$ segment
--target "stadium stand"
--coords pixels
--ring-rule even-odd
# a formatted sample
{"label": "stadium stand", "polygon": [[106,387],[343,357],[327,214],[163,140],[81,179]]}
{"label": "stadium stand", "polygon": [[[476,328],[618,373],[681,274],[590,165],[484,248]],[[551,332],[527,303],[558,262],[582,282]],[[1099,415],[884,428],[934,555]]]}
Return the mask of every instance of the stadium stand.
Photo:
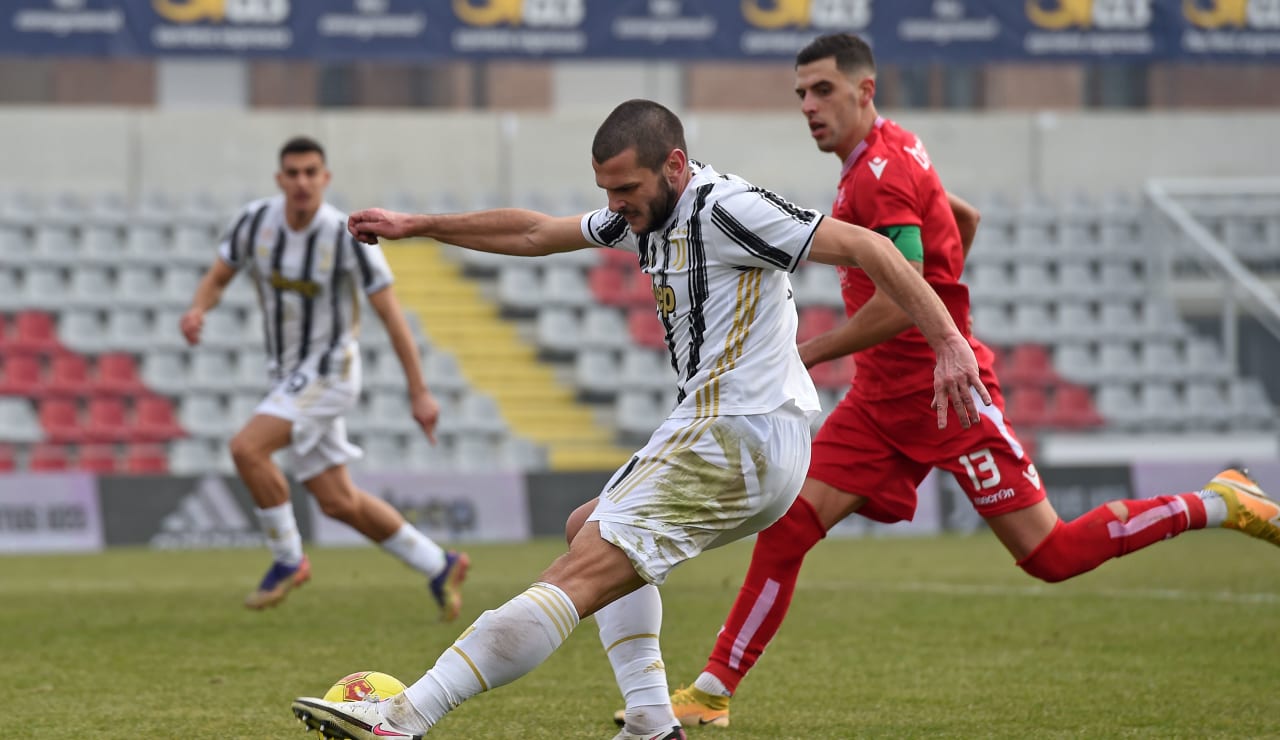
{"label": "stadium stand", "polygon": [[[14,211],[0,221],[0,246],[28,247],[27,258],[0,276],[0,467],[189,473],[232,470],[224,444],[260,399],[265,375],[252,289],[238,280],[206,323],[204,346],[189,350],[175,329],[223,224],[217,206],[197,199],[151,198],[133,213],[105,198],[62,220],[39,224],[37,211]],[[663,327],[653,311],[650,283],[629,253],[601,249],[527,261],[420,243],[386,247],[423,353],[424,370],[443,407],[439,446],[429,447],[404,409],[400,366],[377,319],[362,322],[365,395],[349,421],[354,439],[367,448],[363,466],[425,469],[607,469],[618,465],[652,430],[675,402]],[[1032,196],[1017,204],[995,196],[979,203],[984,218],[964,276],[971,289],[975,332],[998,351],[1010,420],[1031,445],[1041,430],[1146,434],[1241,430],[1276,431],[1274,406],[1260,380],[1239,375],[1215,338],[1198,334],[1180,317],[1169,280],[1197,274],[1195,266],[1162,245],[1179,239],[1153,226],[1134,199],[1119,196],[1095,202],[1077,196],[1057,205]],[[1193,202],[1195,215],[1252,270],[1265,277],[1280,275],[1280,212],[1274,199]],[[794,276],[801,340],[830,329],[844,319],[838,275],[821,265],[803,265]],[[812,369],[826,409],[843,395],[855,368],[847,358]]]}

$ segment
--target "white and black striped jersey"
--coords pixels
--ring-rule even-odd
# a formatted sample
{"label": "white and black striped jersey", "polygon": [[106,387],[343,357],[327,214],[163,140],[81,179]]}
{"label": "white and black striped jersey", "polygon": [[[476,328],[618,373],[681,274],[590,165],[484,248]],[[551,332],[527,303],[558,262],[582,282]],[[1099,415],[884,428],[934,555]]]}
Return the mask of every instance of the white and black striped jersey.
{"label": "white and black striped jersey", "polygon": [[637,252],[642,270],[651,276],[653,290],[677,382],[677,406],[670,416],[679,418],[766,413],[790,401],[807,413],[821,410],[816,390],[796,348],[798,319],[789,275],[807,254],[822,213],[800,208],[733,175],[719,175],[711,167],[690,161],[694,173],[667,223],[644,236],[633,233],[621,215],[602,209],[583,216],[582,234],[594,244]]}
{"label": "white and black striped jersey", "polygon": [[356,355],[360,306],[357,288],[370,295],[392,284],[392,274],[380,247],[357,242],[346,232],[347,215],[325,202],[305,229],[295,233],[286,222],[284,195],[249,202],[238,215],[218,248],[221,260],[239,271],[247,268],[257,291],[262,312],[268,368],[275,381],[303,368],[320,375],[345,374],[347,362]]}

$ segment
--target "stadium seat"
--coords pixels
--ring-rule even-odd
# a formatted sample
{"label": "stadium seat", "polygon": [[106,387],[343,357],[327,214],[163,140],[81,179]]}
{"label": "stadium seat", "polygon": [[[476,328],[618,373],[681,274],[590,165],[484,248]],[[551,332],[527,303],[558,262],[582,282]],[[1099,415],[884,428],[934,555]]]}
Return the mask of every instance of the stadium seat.
{"label": "stadium seat", "polygon": [[219,443],[213,440],[205,439],[185,439],[174,442],[170,447],[168,461],[168,465],[170,472],[176,475],[182,475],[201,474],[215,472],[218,468],[218,459],[220,454]]}
{"label": "stadium seat", "polygon": [[633,346],[625,349],[622,354],[620,367],[614,388],[632,388],[665,392],[671,391],[674,387],[674,379],[667,351]]}
{"label": "stadium seat", "polygon": [[411,413],[403,391],[389,390],[380,390],[371,393],[366,423],[366,428],[376,433],[397,434],[409,434],[418,430],[418,426]]}
{"label": "stadium seat", "polygon": [[17,468],[17,450],[13,445],[5,443],[0,443],[0,473],[9,473],[14,472]]}
{"label": "stadium seat", "polygon": [[801,266],[791,277],[797,306],[821,305],[843,310],[844,304],[838,270],[828,265],[813,264]]}
{"label": "stadium seat", "polygon": [[144,444],[131,444],[126,450],[121,468],[122,472],[133,474],[163,474],[168,472],[168,457],[164,446],[156,444]]}
{"label": "stadium seat", "polygon": [[488,395],[473,391],[464,396],[458,410],[458,430],[463,433],[500,434],[507,432],[507,425],[496,402]]}
{"label": "stadium seat", "polygon": [[1086,387],[1069,383],[1063,383],[1057,386],[1047,412],[1046,424],[1055,427],[1076,430],[1092,428],[1103,425],[1105,421],[1098,413],[1094,404],[1092,395]]}
{"label": "stadium seat", "polygon": [[455,452],[455,461],[458,470],[465,472],[476,472],[500,470],[506,470],[499,457],[496,443],[494,439],[487,435],[463,434],[456,439]]}
{"label": "stadium seat", "polygon": [[74,307],[96,308],[111,305],[117,296],[114,276],[110,268],[81,265],[71,271],[71,279],[65,304]]}
{"label": "stadium seat", "polygon": [[592,303],[592,297],[582,270],[577,266],[566,264],[552,264],[544,271],[542,286],[543,298],[547,305],[556,305],[580,308]]}
{"label": "stadium seat", "polygon": [[618,270],[625,275],[629,275],[636,271],[638,264],[638,255],[623,249],[600,249],[600,269],[610,268]]}
{"label": "stadium seat", "polygon": [[1168,430],[1184,426],[1188,416],[1183,400],[1171,383],[1147,380],[1139,386],[1139,400],[1143,421],[1143,426],[1150,429]]}
{"label": "stadium seat", "polygon": [[535,324],[535,333],[537,345],[542,351],[555,356],[570,357],[579,349],[579,322],[573,311],[564,308],[548,307],[539,311]]}
{"label": "stadium seat", "polygon": [[97,359],[96,370],[91,383],[91,389],[95,394],[118,395],[131,395],[140,393],[146,389],[138,376],[138,369],[133,355],[122,352],[112,352],[99,355]]}
{"label": "stadium seat", "polygon": [[27,244],[25,259],[28,263],[33,265],[62,267],[73,264],[77,261],[78,245],[69,226],[58,224],[40,224],[35,227],[33,237]]}
{"label": "stadium seat", "polygon": [[1205,428],[1219,429],[1229,424],[1233,415],[1227,398],[1219,382],[1215,381],[1197,380],[1186,384],[1186,410],[1188,424]]}
{"label": "stadium seat", "polygon": [[1274,429],[1277,424],[1275,408],[1262,384],[1256,378],[1241,378],[1227,386],[1228,405],[1231,410],[1235,424],[1242,427],[1253,429]]}
{"label": "stadium seat", "polygon": [[616,425],[619,431],[629,439],[637,440],[647,437],[664,422],[672,407],[659,399],[658,395],[652,392],[627,388],[620,391],[615,402]]}
{"label": "stadium seat", "polygon": [[629,333],[636,343],[643,347],[647,347],[666,350],[665,329],[652,308],[644,308],[634,307],[627,313],[627,325]]}
{"label": "stadium seat", "polygon": [[4,348],[6,353],[25,353],[48,354],[55,352],[60,348],[52,315],[39,311],[23,311],[14,318],[12,336],[6,339]]}
{"label": "stadium seat", "polygon": [[1034,386],[1045,387],[1055,383],[1058,379],[1048,352],[1044,346],[1036,344],[1022,344],[1013,348],[1009,353],[1003,370],[1000,376],[1003,382],[1013,385]]}
{"label": "stadium seat", "polygon": [[89,400],[86,416],[84,434],[89,441],[98,442],[119,442],[129,440],[134,434],[128,423],[125,405],[123,399],[112,397],[96,397]]}
{"label": "stadium seat", "polygon": [[516,314],[532,314],[544,304],[544,295],[540,274],[534,266],[524,262],[503,265],[498,272],[497,291],[498,299],[504,309]]}
{"label": "stadium seat", "polygon": [[438,395],[442,392],[450,394],[455,394],[465,389],[468,385],[454,355],[444,350],[432,350],[423,358],[423,369],[426,379],[433,391]]}
{"label": "stadium seat", "polygon": [[1134,380],[1142,376],[1139,358],[1133,346],[1123,341],[1112,341],[1101,345],[1098,354],[1098,377],[1101,382],[1114,382]]}
{"label": "stadium seat", "polygon": [[19,298],[19,306],[35,309],[52,309],[60,307],[67,290],[67,282],[63,275],[63,268],[48,266],[43,267],[34,265],[24,269]]}
{"label": "stadium seat", "polygon": [[17,443],[36,442],[45,437],[30,400],[25,397],[0,397],[0,441]]}
{"label": "stadium seat", "polygon": [[[58,321],[58,338],[64,346],[77,352],[93,354],[113,346],[108,343],[110,337],[104,332],[99,309],[93,308],[77,308],[64,311]],[[115,312],[108,312],[109,317]]]}
{"label": "stadium seat", "polygon": [[186,432],[176,420],[170,399],[158,396],[144,396],[136,399],[134,406],[134,437],[139,440],[150,442],[163,442],[185,436]]}
{"label": "stadium seat", "polygon": [[111,444],[87,444],[79,447],[75,465],[76,469],[82,470],[99,474],[108,474],[115,473],[119,466],[115,446]]}
{"label": "stadium seat", "polygon": [[156,297],[162,288],[162,284],[154,268],[146,265],[132,265],[123,267],[118,271],[116,290],[114,301],[114,306],[133,306],[138,307],[155,305]]}
{"label": "stadium seat", "polygon": [[811,377],[816,386],[820,388],[833,389],[848,386],[853,375],[854,361],[852,356],[847,355],[813,366],[810,370]]}
{"label": "stadium seat", "polygon": [[604,306],[593,306],[587,309],[578,339],[581,347],[589,349],[602,349],[620,351],[629,344],[627,337],[628,328],[620,311],[612,307]]}
{"label": "stadium seat", "polygon": [[188,389],[187,379],[189,372],[184,361],[184,353],[168,351],[154,351],[144,355],[141,372],[142,380],[151,390],[170,395],[179,395]]}
{"label": "stadium seat", "polygon": [[1074,342],[1069,342],[1055,345],[1053,367],[1062,377],[1078,383],[1092,384],[1097,382],[1101,376],[1098,366],[1097,356],[1089,344]]}
{"label": "stadium seat", "polygon": [[802,307],[799,312],[797,342],[805,342],[814,337],[830,331],[840,324],[845,317],[830,307],[818,305]]}
{"label": "stadium seat", "polygon": [[39,419],[48,439],[56,443],[72,443],[84,441],[87,437],[80,423],[79,412],[75,401],[68,399],[51,399],[40,402],[39,410]]}
{"label": "stadium seat", "polygon": [[237,385],[237,375],[227,352],[208,349],[194,351],[191,372],[187,380],[187,386],[194,390],[213,392],[231,392]]}
{"label": "stadium seat", "polygon": [[1111,425],[1124,430],[1132,430],[1141,426],[1143,421],[1143,414],[1137,397],[1132,388],[1125,384],[1113,383],[1100,386],[1097,392],[1096,401],[1096,407],[1108,421]]}
{"label": "stadium seat", "polygon": [[1047,396],[1043,387],[1038,385],[1028,385],[1010,389],[1006,394],[1006,411],[1005,416],[1016,429],[1034,429],[1045,426],[1049,419]]}
{"label": "stadium seat", "polygon": [[217,396],[202,393],[184,395],[177,416],[182,427],[193,436],[223,439],[233,433],[237,420],[230,418],[227,410],[220,402]]}
{"label": "stadium seat", "polygon": [[[27,307],[22,303],[20,274],[17,270],[9,269],[0,270],[0,312],[5,312]],[[4,247],[0,244],[0,254],[7,254]],[[7,320],[0,316],[1,320],[7,325]],[[0,331],[1,336],[5,332]],[[7,326],[0,328],[8,329]],[[1,228],[0,233],[4,232]]]}
{"label": "stadium seat", "polygon": [[28,469],[34,472],[53,472],[67,470],[70,466],[70,457],[66,447],[60,444],[41,443],[33,446],[28,457]]}
{"label": "stadium seat", "polygon": [[616,393],[619,386],[626,383],[620,378],[617,354],[607,349],[585,349],[577,354],[574,363],[574,383],[578,390],[589,397],[612,398]]}
{"label": "stadium seat", "polygon": [[[605,305],[620,306],[625,304],[627,298],[624,294],[627,281],[622,272],[605,265],[592,269],[588,277],[588,285],[592,295],[597,302]],[[616,250],[603,250],[607,252],[613,252]]]}
{"label": "stadium seat", "polygon": [[88,362],[83,355],[66,352],[53,355],[50,361],[49,371],[45,379],[43,391],[46,397],[78,398],[89,395],[92,389],[89,374]]}
{"label": "stadium seat", "polygon": [[652,278],[649,274],[636,271],[631,271],[625,285],[624,302],[627,306],[652,309],[654,305],[654,294]]}
{"label": "stadium seat", "polygon": [[41,363],[39,357],[34,355],[8,355],[3,358],[3,371],[0,375],[0,395],[24,396],[30,398],[41,398],[44,394],[41,376]]}
{"label": "stadium seat", "polygon": [[94,223],[84,226],[77,260],[82,264],[102,266],[119,264],[123,255],[124,243],[122,233],[118,225],[107,223]]}

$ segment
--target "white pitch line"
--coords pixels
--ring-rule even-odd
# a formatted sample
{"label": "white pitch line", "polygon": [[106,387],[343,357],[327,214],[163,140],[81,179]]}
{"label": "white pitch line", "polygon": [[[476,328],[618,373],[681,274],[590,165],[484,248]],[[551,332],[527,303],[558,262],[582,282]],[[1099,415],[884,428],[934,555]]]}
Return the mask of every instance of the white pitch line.
{"label": "white pitch line", "polygon": [[798,588],[833,591],[852,590],[968,596],[1088,597],[1167,601],[1206,601],[1242,604],[1280,604],[1280,593],[1219,591],[1213,592],[1172,589],[1095,589],[1063,588],[1050,585],[1008,586],[976,584],[920,582],[878,583],[829,581],[805,581]]}

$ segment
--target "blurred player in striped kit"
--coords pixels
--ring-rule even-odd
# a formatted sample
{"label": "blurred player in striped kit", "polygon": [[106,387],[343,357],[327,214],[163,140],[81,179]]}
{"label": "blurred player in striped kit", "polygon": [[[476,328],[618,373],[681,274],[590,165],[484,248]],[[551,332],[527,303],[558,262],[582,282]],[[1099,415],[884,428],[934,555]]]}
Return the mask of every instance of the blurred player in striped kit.
{"label": "blurred player in striped kit", "polygon": [[358,343],[359,291],[363,292],[385,326],[406,378],[406,408],[434,444],[439,407],[423,379],[417,348],[393,290],[391,272],[379,246],[356,242],[346,232],[346,215],[323,200],[331,177],[321,144],[304,136],[288,140],[280,151],[276,181],[282,194],[247,203],[233,222],[181,321],[181,331],[191,345],[199,344],[204,314],[215,307],[229,282],[241,271],[248,271],[259,296],[266,345],[269,391],[230,444],[233,461],[258,506],[257,513],[274,561],[245,603],[252,610],[280,604],[291,589],[308,581],[311,572],[290,502],[288,485],[271,454],[285,449],[292,473],[315,498],[324,513],[347,524],[426,577],[443,619],[451,622],[461,609],[460,587],[469,565],[466,554],[445,551],[409,523],[389,504],[355,487],[346,466],[362,452],[347,440],[344,416],[359,400],[361,372]]}

